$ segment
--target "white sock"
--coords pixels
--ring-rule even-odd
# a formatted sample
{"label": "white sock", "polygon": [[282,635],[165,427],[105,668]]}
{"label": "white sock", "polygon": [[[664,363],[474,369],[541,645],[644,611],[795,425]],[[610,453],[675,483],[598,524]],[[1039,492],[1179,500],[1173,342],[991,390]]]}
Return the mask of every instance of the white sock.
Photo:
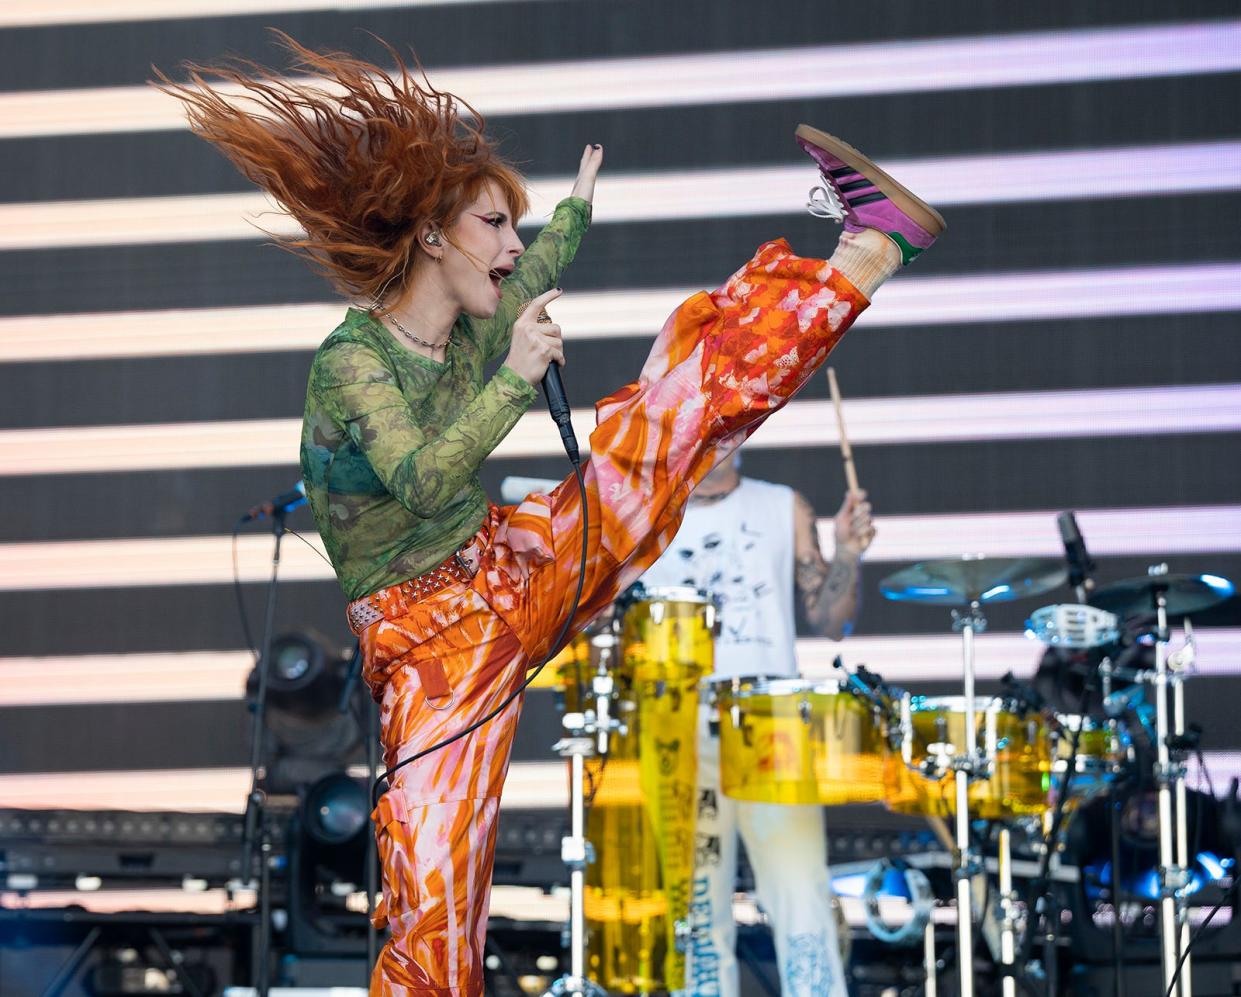
{"label": "white sock", "polygon": [[867,298],[871,298],[884,281],[897,272],[901,265],[901,254],[896,245],[880,232],[869,228],[857,233],[847,231],[842,233],[835,251],[829,260],[830,264],[841,273]]}

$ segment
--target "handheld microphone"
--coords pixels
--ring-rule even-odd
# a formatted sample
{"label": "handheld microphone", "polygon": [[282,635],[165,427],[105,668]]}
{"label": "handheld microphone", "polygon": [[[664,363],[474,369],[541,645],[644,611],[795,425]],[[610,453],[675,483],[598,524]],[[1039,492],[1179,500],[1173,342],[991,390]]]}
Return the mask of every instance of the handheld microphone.
{"label": "handheld microphone", "polygon": [[265,502],[251,508],[242,518],[242,522],[248,522],[265,518],[278,514],[284,514],[306,503],[307,499],[304,482],[299,480],[293,489],[282,493]]}
{"label": "handheld microphone", "polygon": [[1095,568],[1095,563],[1089,554],[1075,518],[1074,512],[1067,511],[1057,515],[1057,523],[1065,551],[1065,556],[1069,571],[1069,584],[1077,590],[1080,601],[1084,603],[1089,592],[1094,586],[1092,575]]}
{"label": "handheld microphone", "polygon": [[[558,364],[553,360],[549,365],[542,379],[542,386],[550,414],[558,428],[567,454],[571,462],[576,466],[580,463],[579,446],[572,426],[570,409]],[[544,309],[536,320],[540,322],[551,322],[550,317]]]}

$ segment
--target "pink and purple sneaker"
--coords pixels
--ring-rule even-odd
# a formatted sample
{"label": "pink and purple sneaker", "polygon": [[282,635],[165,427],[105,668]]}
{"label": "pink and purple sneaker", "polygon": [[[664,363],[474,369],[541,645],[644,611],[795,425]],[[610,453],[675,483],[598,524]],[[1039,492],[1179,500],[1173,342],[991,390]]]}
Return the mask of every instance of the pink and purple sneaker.
{"label": "pink and purple sneaker", "polygon": [[946,228],[946,223],[938,212],[891,177],[860,152],[838,138],[803,124],[796,129],[796,141],[818,166],[825,186],[812,189],[807,207],[812,214],[841,221],[846,231],[876,230],[888,237],[900,250],[903,265],[907,265],[931,245]]}

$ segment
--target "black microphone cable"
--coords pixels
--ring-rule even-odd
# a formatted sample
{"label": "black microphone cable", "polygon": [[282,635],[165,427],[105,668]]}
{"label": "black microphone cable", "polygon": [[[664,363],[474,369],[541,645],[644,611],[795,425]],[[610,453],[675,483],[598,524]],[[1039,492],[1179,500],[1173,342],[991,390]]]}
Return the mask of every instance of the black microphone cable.
{"label": "black microphone cable", "polygon": [[532,669],[523,682],[498,705],[484,716],[461,730],[424,749],[402,759],[379,775],[372,786],[371,798],[372,806],[377,805],[382,784],[407,765],[434,753],[469,735],[504,712],[516,699],[524,693],[550,661],[558,654],[579,608],[589,557],[589,512],[584,478],[579,459],[573,461],[573,468],[579,491],[581,510],[581,526],[582,544],[579,561],[579,575],[571,611],[567,614],[561,627],[543,659]]}

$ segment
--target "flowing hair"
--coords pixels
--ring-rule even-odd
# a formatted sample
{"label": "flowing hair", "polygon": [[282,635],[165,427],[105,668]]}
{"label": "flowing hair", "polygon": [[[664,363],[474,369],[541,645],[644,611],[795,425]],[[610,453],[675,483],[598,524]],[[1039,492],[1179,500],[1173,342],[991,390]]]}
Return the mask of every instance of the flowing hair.
{"label": "flowing hair", "polygon": [[414,262],[418,231],[427,224],[442,228],[452,223],[490,180],[500,188],[515,222],[529,207],[523,176],[500,156],[484,134],[484,119],[472,106],[452,94],[433,88],[415,60],[414,74],[394,47],[381,41],[397,67],[392,73],[342,52],[312,51],[281,31],[273,31],[301,79],[280,78],[253,61],[239,59],[211,67],[187,62],[188,83],[176,83],[156,67],[157,87],[184,102],[191,130],[218,148],[247,178],[265,190],[302,226],[302,236],[276,238],[277,243],[306,259],[343,294],[380,303],[403,289]]}

